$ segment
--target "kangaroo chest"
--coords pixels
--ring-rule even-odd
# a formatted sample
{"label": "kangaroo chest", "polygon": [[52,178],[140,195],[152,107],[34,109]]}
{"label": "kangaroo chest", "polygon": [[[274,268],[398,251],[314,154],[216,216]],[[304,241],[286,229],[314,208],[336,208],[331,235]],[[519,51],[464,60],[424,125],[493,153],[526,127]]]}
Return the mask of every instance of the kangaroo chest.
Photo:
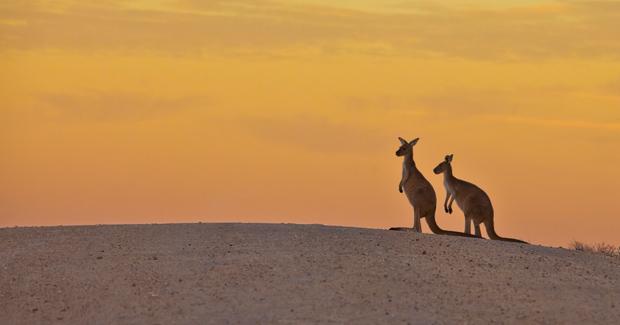
{"label": "kangaroo chest", "polygon": [[444,180],[444,186],[446,189],[451,195],[456,197],[456,192],[454,186],[454,184],[451,184],[453,183],[446,180]]}
{"label": "kangaroo chest", "polygon": [[414,186],[417,182],[418,184],[417,179],[419,173],[417,173],[415,167],[404,164],[403,167],[403,179],[407,180],[402,184],[409,187]]}
{"label": "kangaroo chest", "polygon": [[426,186],[427,181],[418,170],[411,166],[405,166],[403,169],[403,179],[407,178],[403,185],[403,186],[408,195],[408,196],[412,195],[417,191],[415,190]]}

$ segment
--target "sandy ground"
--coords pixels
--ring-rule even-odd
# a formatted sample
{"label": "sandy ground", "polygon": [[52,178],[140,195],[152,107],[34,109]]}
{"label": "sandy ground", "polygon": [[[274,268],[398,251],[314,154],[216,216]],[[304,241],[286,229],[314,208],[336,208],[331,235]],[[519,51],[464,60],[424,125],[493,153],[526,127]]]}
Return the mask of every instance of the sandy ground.
{"label": "sandy ground", "polygon": [[14,228],[0,229],[0,324],[86,324],[325,323],[410,323],[421,324],[444,323],[474,324],[489,323],[596,323],[617,324],[620,320],[620,259],[562,249],[482,240],[379,230],[308,225],[242,224],[175,224],[171,225],[144,225]]}

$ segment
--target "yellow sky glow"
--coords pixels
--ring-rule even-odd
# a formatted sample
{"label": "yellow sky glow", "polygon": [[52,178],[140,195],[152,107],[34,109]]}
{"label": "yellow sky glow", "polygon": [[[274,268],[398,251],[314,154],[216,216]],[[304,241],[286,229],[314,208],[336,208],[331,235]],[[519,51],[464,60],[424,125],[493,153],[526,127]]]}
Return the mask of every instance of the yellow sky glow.
{"label": "yellow sky glow", "polygon": [[[143,1],[27,1],[0,4],[0,173],[0,226],[33,225],[216,221],[319,223],[380,228],[412,225],[412,212],[404,196],[397,192],[402,160],[394,156],[399,136],[421,139],[414,154],[421,170],[433,184],[441,203],[444,195],[441,178],[431,171],[446,153],[454,153],[454,175],[477,184],[488,192],[495,206],[497,233],[547,245],[566,245],[572,240],[620,244],[620,172],[618,168],[620,139],[620,2],[614,1],[482,1],[208,1]],[[463,230],[462,212],[450,216],[439,210],[437,217],[443,228]]]}

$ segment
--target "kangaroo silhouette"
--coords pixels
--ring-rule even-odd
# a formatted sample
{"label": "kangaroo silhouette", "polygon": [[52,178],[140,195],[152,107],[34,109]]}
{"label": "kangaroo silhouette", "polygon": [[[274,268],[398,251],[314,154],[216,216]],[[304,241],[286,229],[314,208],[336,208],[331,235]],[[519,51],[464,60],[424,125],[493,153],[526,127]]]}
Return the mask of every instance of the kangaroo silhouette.
{"label": "kangaroo silhouette", "polygon": [[453,231],[442,230],[437,224],[435,217],[436,207],[437,201],[436,194],[432,186],[417,168],[413,156],[413,148],[419,140],[419,137],[409,142],[404,139],[399,137],[401,145],[396,152],[396,156],[403,157],[402,177],[398,188],[400,193],[405,193],[414,211],[414,224],[413,228],[397,227],[390,228],[390,230],[411,231],[422,232],[421,218],[425,218],[429,227],[433,233],[437,234],[468,237],[476,237],[472,235]]}
{"label": "kangaroo silhouette", "polygon": [[446,190],[446,197],[444,203],[444,210],[448,213],[452,214],[452,203],[456,200],[457,204],[464,213],[465,219],[465,233],[471,234],[471,230],[470,226],[473,221],[476,237],[482,238],[480,224],[484,223],[489,239],[521,243],[528,243],[518,239],[501,237],[495,232],[494,225],[494,211],[489,197],[484,191],[474,184],[456,178],[453,174],[451,163],[453,159],[452,154],[446,156],[444,161],[434,168],[434,174],[444,174],[444,186]]}

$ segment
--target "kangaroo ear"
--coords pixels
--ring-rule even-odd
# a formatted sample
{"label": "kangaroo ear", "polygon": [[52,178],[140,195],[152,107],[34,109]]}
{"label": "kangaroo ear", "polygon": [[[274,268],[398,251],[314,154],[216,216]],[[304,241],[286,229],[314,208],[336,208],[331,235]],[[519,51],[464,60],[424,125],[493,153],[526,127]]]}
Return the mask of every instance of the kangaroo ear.
{"label": "kangaroo ear", "polygon": [[450,163],[451,162],[453,158],[453,154],[448,154],[450,155],[446,155],[445,160]]}
{"label": "kangaroo ear", "polygon": [[409,141],[409,145],[413,146],[414,145],[419,141],[419,138],[417,138],[415,139],[410,142]]}
{"label": "kangaroo ear", "polygon": [[398,137],[398,138],[402,145],[408,144],[408,142],[404,139],[402,137]]}

